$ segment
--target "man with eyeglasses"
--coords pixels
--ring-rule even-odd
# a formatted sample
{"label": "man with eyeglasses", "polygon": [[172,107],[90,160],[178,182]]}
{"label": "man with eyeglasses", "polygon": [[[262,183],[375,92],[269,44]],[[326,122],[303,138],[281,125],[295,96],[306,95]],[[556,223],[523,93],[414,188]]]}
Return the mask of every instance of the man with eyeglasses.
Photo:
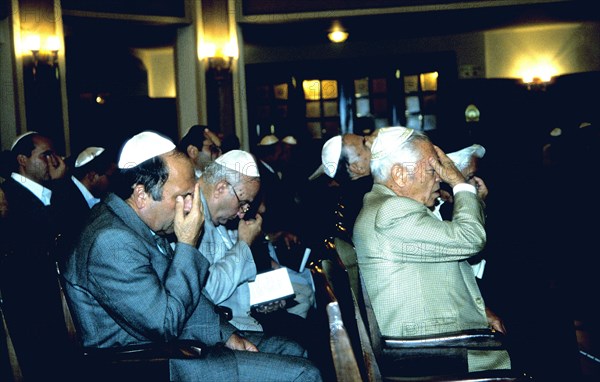
{"label": "man with eyeglasses", "polygon": [[[257,266],[251,248],[253,243],[262,232],[263,219],[259,211],[251,219],[246,216],[252,204],[261,202],[256,200],[261,184],[257,163],[252,154],[239,150],[232,150],[224,154],[207,166],[198,181],[205,215],[204,230],[200,240],[199,250],[210,263],[209,274],[204,291],[214,304],[232,310],[223,314],[227,314],[231,324],[244,333],[264,332],[269,335],[284,336],[295,340],[308,351],[309,359],[314,359],[311,354],[312,342],[305,340],[314,334],[305,318],[278,308],[284,307],[284,300],[279,300],[262,309],[260,313],[279,311],[276,315],[266,315],[270,327],[264,327],[252,315],[248,282],[254,280],[257,274]],[[226,224],[238,218],[237,230],[226,229]]]}
{"label": "man with eyeglasses", "polygon": [[[257,271],[250,247],[261,232],[262,218],[258,213],[253,219],[245,220],[244,217],[260,188],[260,179],[256,163],[252,155],[242,150],[232,150],[219,157],[205,168],[199,180],[201,198],[204,206],[205,215],[204,232],[200,241],[199,249],[210,263],[209,274],[205,289],[210,299],[217,305],[231,309],[232,317],[230,322],[240,330],[262,331],[260,324],[249,315],[250,311],[248,281],[254,280]],[[236,218],[240,218],[237,230],[228,230],[225,225]]]}

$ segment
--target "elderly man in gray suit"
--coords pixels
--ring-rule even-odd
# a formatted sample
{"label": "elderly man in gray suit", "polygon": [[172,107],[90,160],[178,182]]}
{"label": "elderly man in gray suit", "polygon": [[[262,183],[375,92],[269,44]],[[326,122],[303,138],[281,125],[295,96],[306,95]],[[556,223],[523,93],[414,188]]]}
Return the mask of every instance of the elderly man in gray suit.
{"label": "elderly man in gray suit", "polygon": [[[74,316],[86,347],[101,347],[169,341],[177,338],[200,340],[209,346],[206,358],[170,361],[170,380],[238,381],[268,380],[273,381],[321,381],[320,373],[305,357],[305,351],[296,343],[276,337],[259,336],[243,337],[216,313],[213,304],[202,294],[209,264],[196,247],[204,222],[204,214],[191,162],[170,140],[154,132],[142,132],[126,142],[122,149],[118,165],[122,179],[123,197],[111,194],[95,208],[77,246],[67,261],[65,270],[66,292],[72,303]],[[175,248],[170,247],[164,236],[174,233],[177,238]]]}
{"label": "elderly man in gray suit", "polygon": [[[353,240],[357,251],[359,265],[382,335],[405,337],[436,334],[469,329],[488,328],[484,302],[467,259],[480,251],[486,242],[482,204],[474,186],[470,185],[449,158],[422,133],[402,127],[381,129],[371,148],[371,170],[374,181],[373,189],[365,195],[363,206],[355,224]],[[510,359],[505,351],[468,351],[469,371],[510,368]],[[447,182],[454,192],[454,208],[452,221],[441,221],[430,210],[439,195],[440,181]]]}

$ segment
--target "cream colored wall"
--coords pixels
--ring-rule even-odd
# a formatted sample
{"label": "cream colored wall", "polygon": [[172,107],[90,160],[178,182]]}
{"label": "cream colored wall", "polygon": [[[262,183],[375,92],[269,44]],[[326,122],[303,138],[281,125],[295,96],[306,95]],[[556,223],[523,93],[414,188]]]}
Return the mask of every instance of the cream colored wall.
{"label": "cream colored wall", "polygon": [[600,24],[594,23],[567,23],[561,24],[503,29],[484,32],[485,43],[486,78],[522,78],[526,76],[539,76],[546,72],[553,76],[573,73],[595,71],[600,70]]}
{"label": "cream colored wall", "polygon": [[174,58],[174,47],[163,47],[165,48],[139,49],[134,50],[134,54],[142,61],[146,69],[148,77],[148,87],[149,97],[154,98],[176,98]]}

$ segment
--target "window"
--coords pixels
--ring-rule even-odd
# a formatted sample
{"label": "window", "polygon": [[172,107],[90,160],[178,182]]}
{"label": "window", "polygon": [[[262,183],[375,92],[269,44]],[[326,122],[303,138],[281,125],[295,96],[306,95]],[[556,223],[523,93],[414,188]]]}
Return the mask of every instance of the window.
{"label": "window", "polygon": [[302,88],[304,93],[306,126],[312,138],[321,138],[325,135],[326,136],[338,135],[340,129],[339,106],[338,81],[329,79],[310,79],[302,81]]}
{"label": "window", "polygon": [[417,74],[405,75],[402,82],[404,95],[405,109],[406,127],[421,131],[433,130],[437,128],[437,89],[438,72],[427,72]]}

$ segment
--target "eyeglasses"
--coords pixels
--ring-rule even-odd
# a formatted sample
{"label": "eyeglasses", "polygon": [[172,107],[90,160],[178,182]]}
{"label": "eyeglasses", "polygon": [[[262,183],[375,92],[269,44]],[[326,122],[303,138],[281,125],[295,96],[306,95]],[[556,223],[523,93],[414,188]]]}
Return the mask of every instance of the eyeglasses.
{"label": "eyeglasses", "polygon": [[229,186],[231,186],[231,188],[238,202],[239,210],[240,212],[245,213],[250,209],[250,206],[248,202],[246,201],[242,201],[239,197],[234,187],[231,183],[228,183]]}

